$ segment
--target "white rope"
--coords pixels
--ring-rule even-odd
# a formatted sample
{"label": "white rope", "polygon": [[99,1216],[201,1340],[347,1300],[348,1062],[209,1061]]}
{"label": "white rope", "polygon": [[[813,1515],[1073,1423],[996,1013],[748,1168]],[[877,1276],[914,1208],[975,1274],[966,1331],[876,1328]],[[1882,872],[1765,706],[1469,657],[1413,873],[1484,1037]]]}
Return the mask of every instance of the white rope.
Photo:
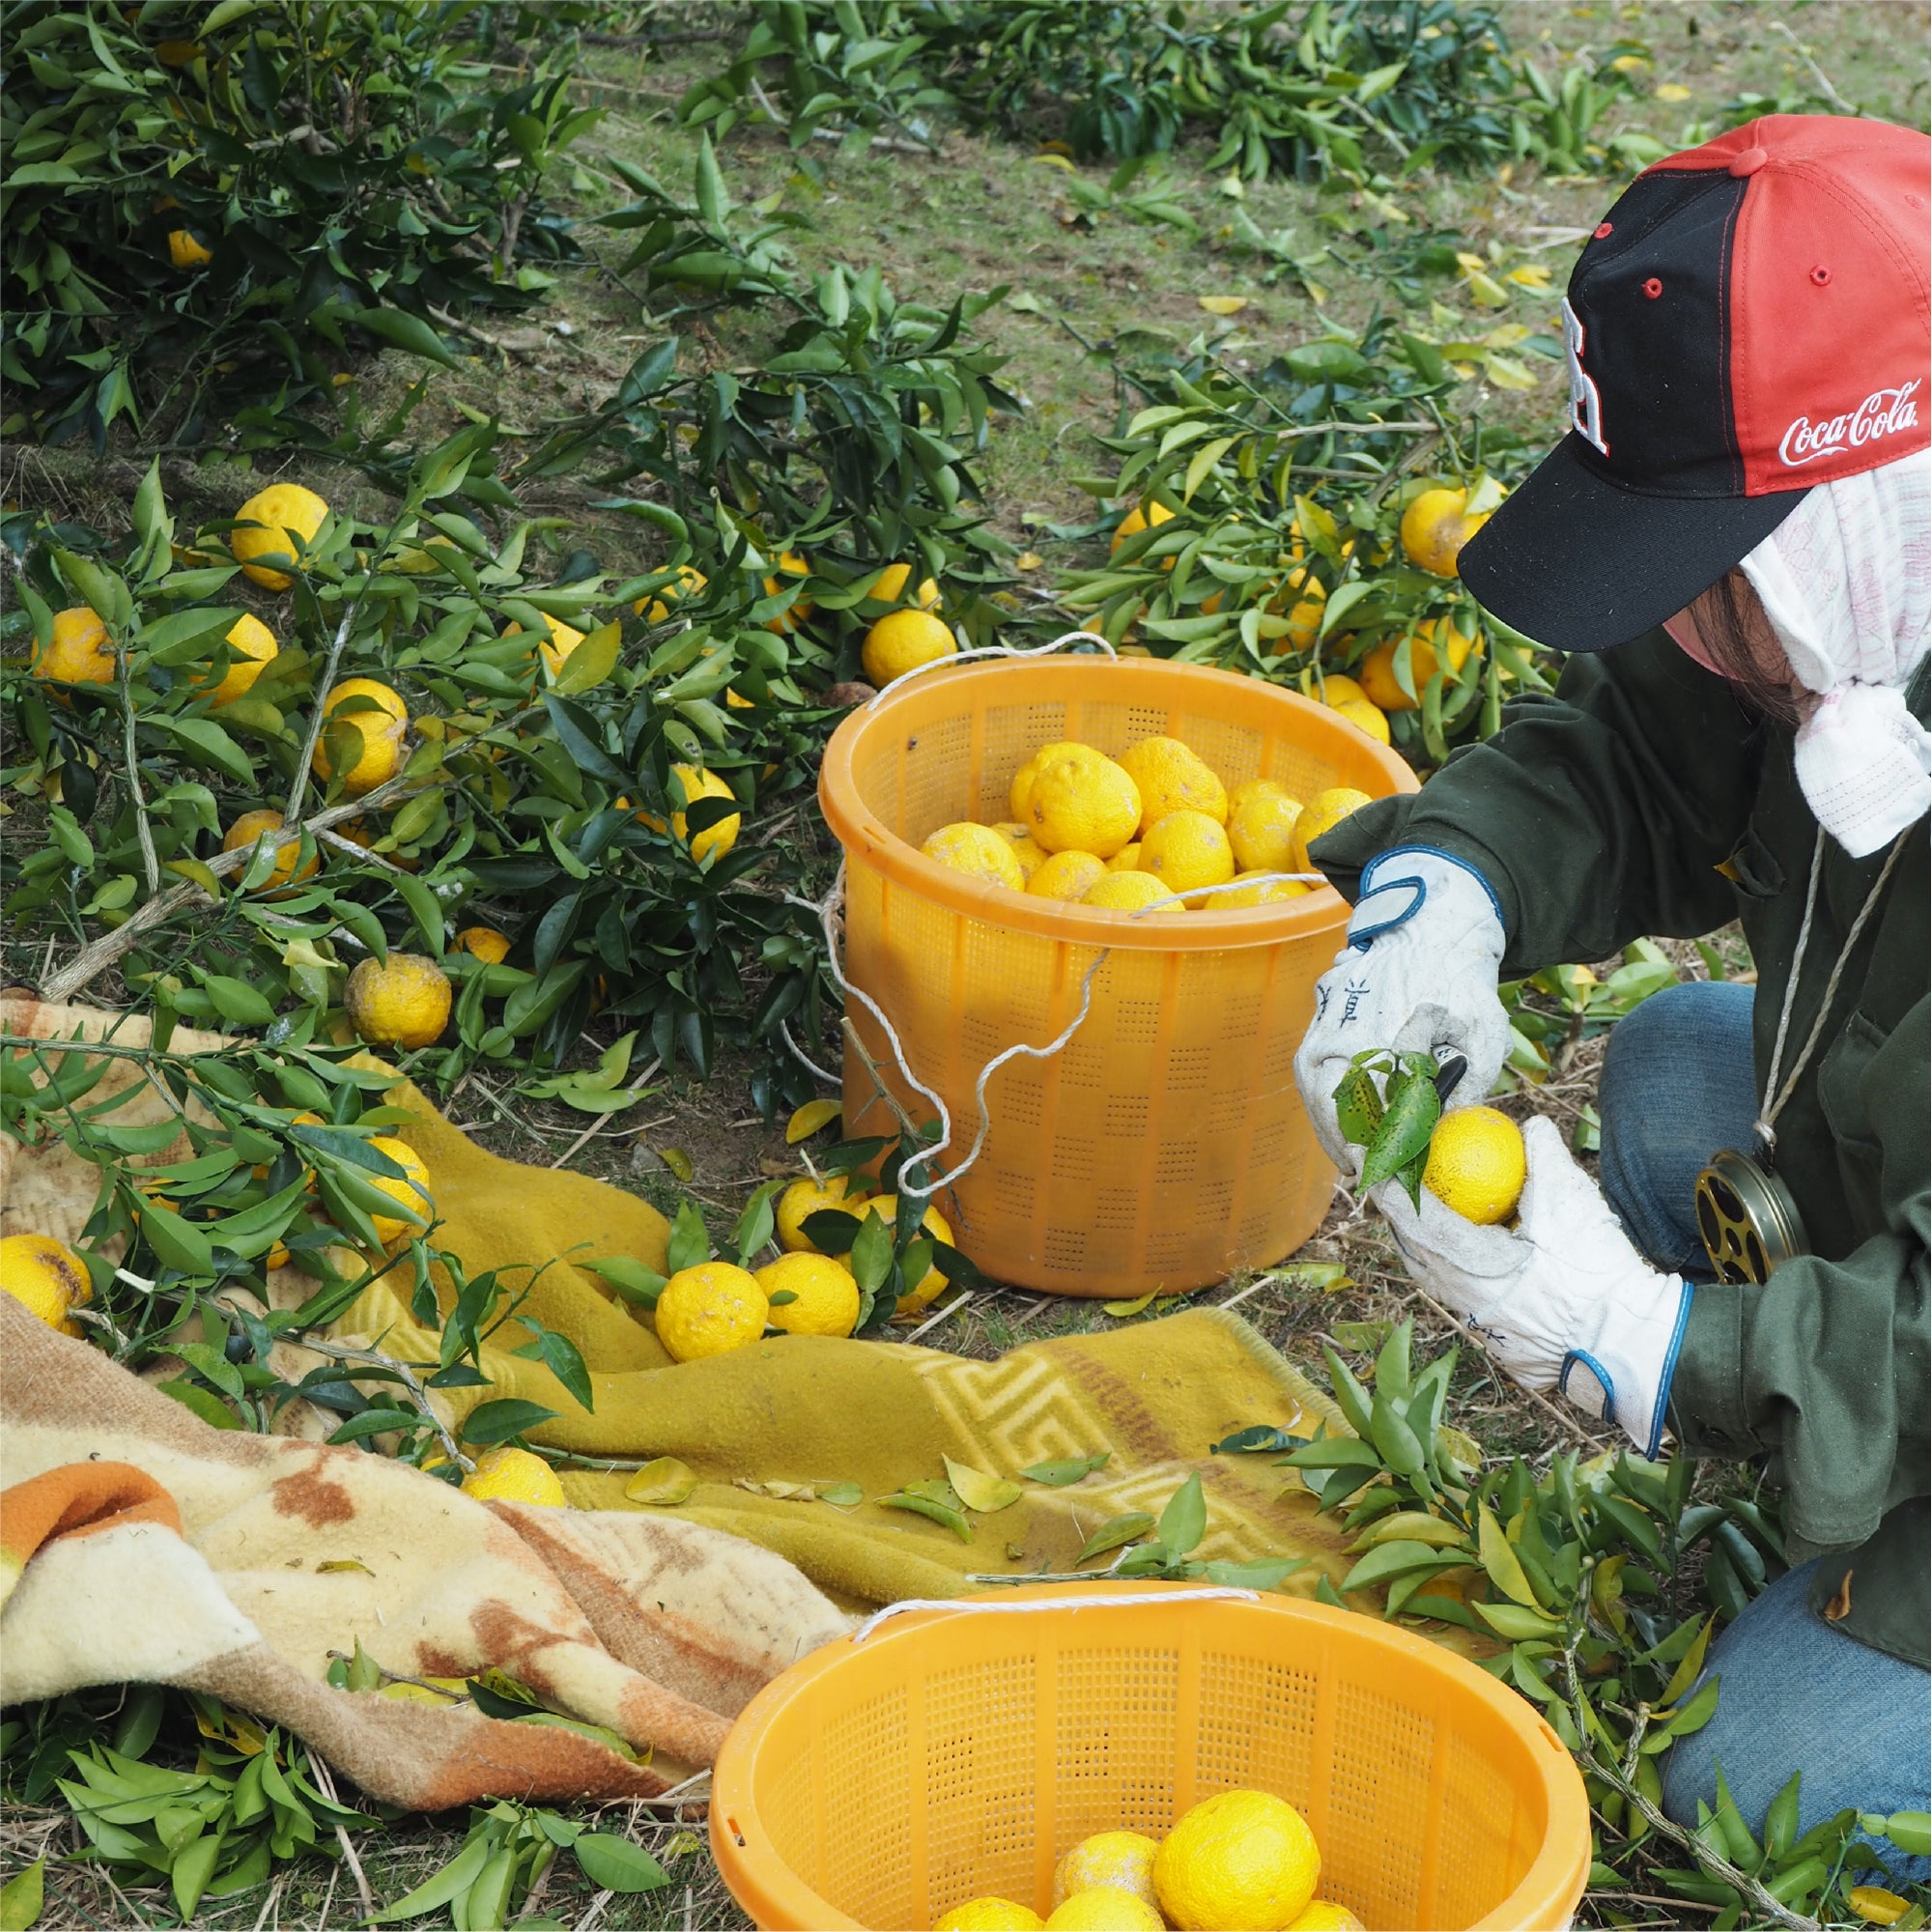
{"label": "white rope", "polygon": [[884,1622],[905,1612],[946,1611],[963,1614],[1017,1614],[1066,1609],[1150,1607],[1191,1602],[1261,1603],[1259,1591],[1232,1586],[1206,1586],[1173,1591],[1071,1596],[1015,1602],[979,1602],[915,1599],[890,1605],[869,1616],[852,1633],[850,1640],[855,1646],[866,1641]]}
{"label": "white rope", "polygon": [[1097,645],[1111,659],[1118,661],[1119,654],[1115,646],[1099,634],[1083,629],[1063,634],[1048,643],[1023,648],[1001,644],[965,648],[928,661],[904,671],[876,693],[864,707],[868,711],[874,709],[888,695],[912,679],[937,668],[957,665],[966,660],[998,656],[1015,659],[1031,659],[1049,654],[1070,643],[1083,642]]}
{"label": "white rope", "polygon": [[[790,1032],[787,1020],[781,1019],[779,1028],[783,1042],[796,1060],[823,1083],[835,1087],[842,1087],[842,1076],[827,1071],[807,1056]],[[787,898],[791,903],[809,904],[788,895]]]}

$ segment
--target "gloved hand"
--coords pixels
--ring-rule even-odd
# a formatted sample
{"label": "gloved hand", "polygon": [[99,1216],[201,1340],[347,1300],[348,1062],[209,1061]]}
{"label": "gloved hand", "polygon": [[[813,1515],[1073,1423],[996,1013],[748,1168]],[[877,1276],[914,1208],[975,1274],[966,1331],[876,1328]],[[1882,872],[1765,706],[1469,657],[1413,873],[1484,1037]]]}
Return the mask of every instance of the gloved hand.
{"label": "gloved hand", "polygon": [[1470,1064],[1447,1104],[1473,1105],[1488,1096],[1510,1047],[1509,1021],[1495,992],[1506,939],[1500,910],[1489,883],[1462,860],[1424,847],[1394,847],[1376,856],[1362,871],[1360,897],[1349,924],[1347,945],[1316,987],[1316,1015],[1295,1057],[1295,1078],[1318,1137],[1339,1166],[1348,1160],[1332,1094],[1355,1053],[1374,1048],[1424,1051],[1460,1050]]}
{"label": "gloved hand", "polygon": [[1682,1278],[1653,1269],[1626,1236],[1597,1186],[1570,1155],[1553,1122],[1536,1117],[1524,1128],[1528,1169],[1516,1230],[1468,1223],[1424,1187],[1419,1213],[1399,1181],[1388,1181],[1371,1192],[1417,1278],[1434,1296],[1467,1324],[1512,1378],[1530,1390],[1560,1392],[1593,1420],[1613,1419],[1646,1458],[1657,1456],[1668,1391],[1690,1304],[1691,1289]]}

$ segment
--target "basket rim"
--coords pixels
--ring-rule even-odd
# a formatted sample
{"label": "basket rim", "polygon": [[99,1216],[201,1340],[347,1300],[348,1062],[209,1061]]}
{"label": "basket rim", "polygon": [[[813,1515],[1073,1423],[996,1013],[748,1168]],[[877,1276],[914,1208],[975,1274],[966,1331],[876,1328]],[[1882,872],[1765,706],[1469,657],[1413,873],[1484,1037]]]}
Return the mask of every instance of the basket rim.
{"label": "basket rim", "polygon": [[[1592,1853],[1589,1805],[1581,1776],[1567,1748],[1530,1702],[1454,1651],[1379,1619],[1308,1600],[1263,1592],[1256,1602],[1198,1603],[1192,1613],[1208,1617],[1262,1612],[1319,1627],[1340,1628],[1424,1670],[1447,1676],[1484,1703],[1522,1743],[1546,1801],[1548,1824],[1543,1841],[1518,1885],[1469,1930],[1567,1924],[1585,1889]],[[753,1909],[737,1883],[749,1861],[740,1858],[747,1820],[770,1843],[753,1789],[765,1727],[773,1717],[815,1681],[860,1652],[849,1635],[833,1639],[788,1667],[755,1693],[734,1721],[713,1766],[709,1819],[710,1848],[732,1895],[748,1913]],[[776,1922],[826,1928],[859,1926],[774,1856],[760,1862],[755,1887],[784,1917]],[[970,1614],[964,1605],[1066,1596],[1069,1586],[1050,1584],[973,1593],[960,1599],[961,1607],[908,1612],[867,1638],[864,1650],[889,1650]],[[1116,1616],[1134,1616],[1134,1606],[1108,1605],[1108,1597],[1187,1587],[1146,1580],[1104,1583],[1097,1579],[1086,1592],[1094,1603],[1041,1613],[1041,1623],[1112,1608]]]}
{"label": "basket rim", "polygon": [[1391,782],[1383,796],[1413,793],[1421,783],[1406,761],[1315,700],[1243,674],[1159,659],[1065,657],[1045,660],[1007,660],[949,666],[912,680],[899,691],[853,709],[837,727],[822,757],[818,789],[821,811],[841,846],[917,895],[985,923],[1093,948],[1129,948],[1167,952],[1226,952],[1315,937],[1345,924],[1349,908],[1332,886],[1320,886],[1292,900],[1247,908],[1185,911],[1183,917],[1136,917],[1127,911],[1042,898],[970,877],[935,862],[883,824],[867,807],[853,774],[857,753],[866,737],[910,710],[929,710],[932,696],[977,679],[1044,671],[1100,681],[1122,673],[1208,684],[1237,683],[1258,705],[1275,704],[1317,724],[1319,734],[1350,732]]}

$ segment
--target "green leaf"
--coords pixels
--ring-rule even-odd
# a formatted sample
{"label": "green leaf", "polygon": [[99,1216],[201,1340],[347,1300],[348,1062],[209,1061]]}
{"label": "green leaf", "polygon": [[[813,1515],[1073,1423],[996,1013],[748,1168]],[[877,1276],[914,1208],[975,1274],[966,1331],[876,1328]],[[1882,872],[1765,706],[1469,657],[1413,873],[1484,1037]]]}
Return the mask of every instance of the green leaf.
{"label": "green leaf", "polygon": [[1102,1304],[1103,1312],[1118,1320],[1130,1319],[1146,1311],[1160,1291],[1155,1290],[1134,1299],[1109,1301]]}
{"label": "green leaf", "polygon": [[1527,1608],[1543,1610],[1516,1551],[1509,1543],[1492,1511],[1484,1506],[1478,1510],[1479,1549],[1482,1565],[1492,1582],[1513,1602]]}
{"label": "green leaf", "polygon": [[600,1889],[623,1893],[640,1893],[668,1886],[669,1877],[650,1855],[628,1839],[610,1833],[585,1833],[578,1836],[572,1849],[586,1879]]}
{"label": "green leaf", "polygon": [[620,652],[621,627],[614,621],[595,628],[573,649],[555,677],[552,688],[561,695],[572,696],[602,684],[616,667]]}
{"label": "green leaf", "polygon": [[1333,1097],[1342,1133],[1350,1144],[1368,1147],[1374,1139],[1384,1114],[1383,1102],[1373,1077],[1365,1066],[1351,1065],[1334,1090]]}
{"label": "green leaf", "polygon": [[1243,1562],[1217,1560],[1207,1564],[1203,1573],[1208,1581],[1221,1586],[1265,1590],[1274,1589],[1287,1577],[1307,1567],[1307,1559],[1259,1559]]}
{"label": "green leaf", "polygon": [[648,1462],[627,1481],[623,1494],[630,1500],[654,1507],[670,1507],[686,1502],[698,1485],[696,1473],[679,1459],[667,1456]]}
{"label": "green leaf", "polygon": [[536,1403],[517,1398],[504,1398],[482,1404],[465,1420],[460,1433],[465,1443],[486,1446],[498,1445],[556,1416],[557,1412]]}
{"label": "green leaf", "polygon": [[1022,1476],[1049,1487],[1065,1487],[1080,1482],[1087,1475],[1104,1467],[1110,1459],[1110,1452],[1101,1452],[1092,1457],[1050,1461],[1031,1465],[1018,1471]]}
{"label": "green leaf", "polygon": [[458,1896],[468,1892],[494,1853],[490,1838],[474,1832],[456,1856],[432,1878],[365,1922],[371,1925],[387,1924],[425,1916],[447,1905]]}
{"label": "green leaf", "polygon": [[1021,1486],[1009,1480],[995,1477],[948,1457],[943,1457],[949,1479],[958,1496],[968,1509],[978,1514],[997,1513],[1009,1507],[1025,1493]]}
{"label": "green leaf", "polygon": [[223,727],[207,718],[186,718],[150,712],[141,714],[142,726],[162,731],[176,738],[193,760],[218,770],[242,784],[251,784],[255,778],[253,762]]}
{"label": "green leaf", "polygon": [[199,1230],[177,1213],[143,1206],[138,1211],[138,1219],[143,1235],[162,1264],[186,1275],[206,1276],[213,1272],[213,1253],[209,1242]]}
{"label": "green leaf", "polygon": [[806,1103],[794,1112],[787,1122],[785,1137],[787,1145],[793,1145],[810,1138],[840,1116],[841,1102],[828,1098],[819,1098]]}
{"label": "green leaf", "polygon": [[210,1426],[220,1429],[237,1430],[243,1426],[229,1407],[211,1391],[183,1378],[177,1378],[157,1384],[159,1392],[179,1402]]}
{"label": "green leaf", "polygon": [[1375,1547],[1354,1565],[1341,1585],[1346,1593],[1370,1588],[1419,1569],[1432,1573],[1463,1566],[1466,1559],[1460,1554],[1446,1554],[1440,1547],[1412,1540],[1397,1539]]}
{"label": "green leaf", "polygon": [[1191,1474],[1169,1501],[1159,1519],[1156,1536],[1173,1557],[1185,1557],[1197,1548],[1206,1532],[1207,1511],[1200,1474]]}
{"label": "green leaf", "polygon": [[347,319],[399,348],[447,369],[456,370],[460,365],[435,329],[421,318],[402,310],[386,307],[354,310]]}
{"label": "green leaf", "polygon": [[1659,1702],[1661,1708],[1672,1708],[1690,1689],[1701,1672],[1709,1643],[1718,1619],[1707,1617],[1677,1665]]}
{"label": "green leaf", "polygon": [[1413,1076],[1397,1085],[1391,1082],[1394,1092],[1367,1147],[1360,1185],[1365,1192],[1393,1177],[1419,1153],[1425,1152],[1440,1116],[1440,1102],[1431,1079]]}
{"label": "green leaf", "polygon": [[43,1858],[28,1865],[0,1887],[0,1932],[26,1932],[37,1922],[43,1910],[45,1861]]}
{"label": "green leaf", "polygon": [[1076,1563],[1084,1563],[1092,1557],[1120,1548],[1144,1536],[1154,1527],[1154,1518],[1149,1513],[1136,1511],[1127,1513],[1111,1520],[1097,1528],[1088,1539],[1076,1559]]}
{"label": "green leaf", "polygon": [[973,1525],[962,1511],[927,1495],[916,1493],[909,1490],[898,1493],[878,1498],[880,1506],[903,1510],[921,1515],[951,1529],[963,1542],[972,1542],[974,1533]]}
{"label": "green leaf", "polygon": [[1563,1626],[1539,1612],[1512,1604],[1478,1604],[1471,1607],[1499,1634],[1513,1641],[1560,1637]]}
{"label": "green leaf", "polygon": [[1920,1858],[1932,1855],[1932,1814],[1917,1809],[1896,1811],[1885,1819],[1883,1834],[1909,1856]]}
{"label": "green leaf", "polygon": [[836,1508],[848,1509],[855,1507],[864,1500],[864,1491],[858,1483],[850,1481],[842,1481],[818,1486],[817,1492],[818,1499]]}
{"label": "green leaf", "polygon": [[627,1300],[643,1307],[653,1308],[668,1279],[628,1257],[611,1257],[582,1264],[585,1268],[607,1282]]}
{"label": "green leaf", "polygon": [[668,1242],[667,1264],[673,1275],[689,1268],[700,1265],[711,1258],[711,1239],[700,1210],[689,1200],[680,1204]]}
{"label": "green leaf", "polygon": [[1704,1727],[1715,1714],[1719,1700],[1721,1678],[1713,1676],[1690,1699],[1668,1718],[1668,1721],[1649,1733],[1645,1740],[1645,1748],[1662,1747],[1658,1740],[1667,1741],[1690,1734]]}
{"label": "green leaf", "polygon": [[1233,1434],[1210,1445],[1210,1454],[1249,1454],[1290,1451],[1304,1445],[1308,1438],[1293,1435],[1279,1427],[1267,1425],[1251,1425]]}

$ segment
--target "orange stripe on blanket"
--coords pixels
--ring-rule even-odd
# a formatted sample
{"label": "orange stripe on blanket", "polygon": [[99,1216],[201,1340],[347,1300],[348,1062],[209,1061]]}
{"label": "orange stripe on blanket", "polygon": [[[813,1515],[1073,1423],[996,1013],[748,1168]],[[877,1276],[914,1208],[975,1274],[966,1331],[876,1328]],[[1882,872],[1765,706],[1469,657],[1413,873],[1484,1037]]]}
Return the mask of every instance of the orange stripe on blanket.
{"label": "orange stripe on blanket", "polygon": [[0,1492],[0,1552],[12,1566],[22,1567],[43,1544],[55,1538],[87,1536],[130,1522],[154,1522],[180,1534],[183,1526],[177,1506],[169,1492],[139,1467],[115,1461],[64,1464]]}

